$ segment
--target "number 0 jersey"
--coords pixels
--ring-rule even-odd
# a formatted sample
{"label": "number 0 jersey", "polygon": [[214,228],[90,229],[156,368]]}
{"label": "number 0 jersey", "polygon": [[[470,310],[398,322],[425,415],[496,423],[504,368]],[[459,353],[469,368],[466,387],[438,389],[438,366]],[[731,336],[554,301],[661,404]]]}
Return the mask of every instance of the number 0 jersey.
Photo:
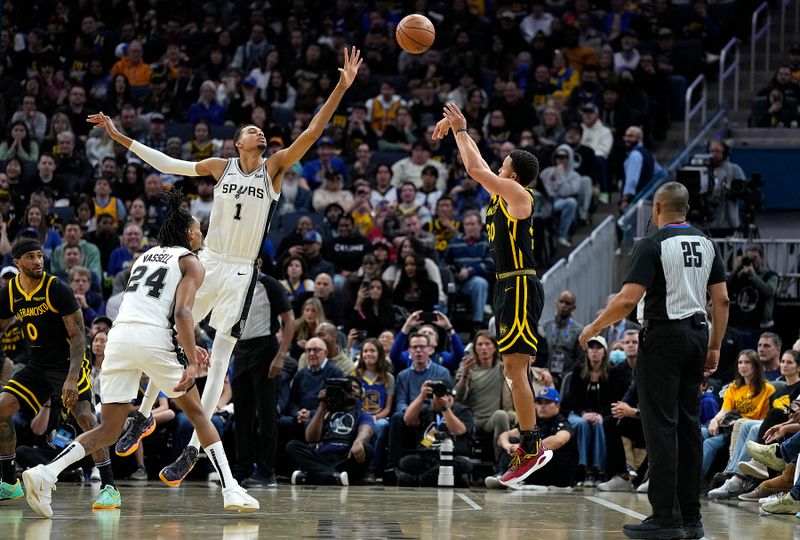
{"label": "number 0 jersey", "polygon": [[30,294],[24,292],[19,283],[20,275],[13,278],[0,292],[0,319],[5,320],[15,316],[20,321],[31,356],[31,364],[41,367],[62,369],[66,370],[69,366],[69,338],[63,317],[77,312],[80,308],[72,290],[55,276],[43,273],[41,280]]}
{"label": "number 0 jersey", "polygon": [[262,242],[278,203],[279,194],[275,192],[267,172],[265,159],[255,171],[247,175],[243,173],[238,158],[231,158],[216,185],[206,241],[206,247],[219,254],[255,261],[262,246]]}
{"label": "number 0 jersey", "polygon": [[130,276],[115,323],[140,323],[170,329],[174,326],[173,315],[177,288],[182,278],[179,260],[185,256],[195,256],[192,252],[182,247],[163,247],[157,246],[149,250],[137,260],[132,267]]}
{"label": "number 0 jersey", "polygon": [[531,198],[531,215],[525,219],[517,220],[508,213],[507,204],[498,194],[493,196],[486,215],[486,227],[491,250],[497,273],[501,274],[517,270],[531,270],[535,269],[533,254],[534,242],[533,219],[534,197],[531,190],[526,189]]}

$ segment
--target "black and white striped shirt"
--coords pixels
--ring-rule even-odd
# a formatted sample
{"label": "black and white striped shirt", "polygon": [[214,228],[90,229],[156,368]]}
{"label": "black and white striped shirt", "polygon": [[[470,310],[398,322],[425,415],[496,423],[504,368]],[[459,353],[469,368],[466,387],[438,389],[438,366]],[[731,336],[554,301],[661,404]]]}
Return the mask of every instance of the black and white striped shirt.
{"label": "black and white striped shirt", "polygon": [[653,234],[640,240],[634,248],[630,270],[625,282],[637,283],[646,287],[646,292],[639,304],[637,315],[640,322],[647,320],[681,320],[700,312],[705,313],[706,292],[709,285],[726,281],[724,267],[713,242],[697,229],[684,223],[666,225]]}

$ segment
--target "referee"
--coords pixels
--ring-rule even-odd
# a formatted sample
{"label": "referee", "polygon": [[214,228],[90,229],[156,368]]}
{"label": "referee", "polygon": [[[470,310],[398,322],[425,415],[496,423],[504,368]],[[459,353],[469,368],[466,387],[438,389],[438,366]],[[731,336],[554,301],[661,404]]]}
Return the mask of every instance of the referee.
{"label": "referee", "polygon": [[[698,416],[700,387],[704,374],[716,371],[721,343],[727,323],[729,302],[723,265],[712,241],[686,222],[689,194],[682,184],[669,182],[658,189],[654,197],[652,218],[659,230],[638,242],[634,250],[630,269],[623,287],[594,322],[585,327],[579,338],[584,350],[588,340],[610,324],[627,316],[637,304],[641,325],[639,357],[635,374],[639,392],[641,417],[649,461],[650,481],[648,494],[653,513],[640,524],[623,526],[623,532],[629,538],[655,538],[670,539],[703,537],[699,499],[702,446]],[[705,311],[707,291],[713,303],[713,326],[710,336]]]}

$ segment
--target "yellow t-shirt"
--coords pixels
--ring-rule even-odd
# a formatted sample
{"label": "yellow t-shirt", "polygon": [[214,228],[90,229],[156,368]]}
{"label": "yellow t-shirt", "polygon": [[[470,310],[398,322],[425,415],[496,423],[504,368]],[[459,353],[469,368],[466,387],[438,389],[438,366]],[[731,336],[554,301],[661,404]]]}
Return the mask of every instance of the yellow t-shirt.
{"label": "yellow t-shirt", "polygon": [[731,411],[736,411],[744,418],[758,420],[763,419],[770,408],[770,396],[775,392],[775,388],[769,383],[765,383],[763,390],[757,396],[753,396],[753,388],[748,385],[738,387],[734,384],[728,387],[724,395],[722,408]]}

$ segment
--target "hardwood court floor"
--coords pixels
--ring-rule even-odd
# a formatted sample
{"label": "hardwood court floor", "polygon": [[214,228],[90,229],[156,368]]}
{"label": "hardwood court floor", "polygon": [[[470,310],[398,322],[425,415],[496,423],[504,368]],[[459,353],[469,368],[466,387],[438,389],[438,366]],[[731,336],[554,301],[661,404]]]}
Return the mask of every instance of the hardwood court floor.
{"label": "hardwood court floor", "polygon": [[[256,489],[250,491],[261,503],[261,511],[249,515],[224,512],[218,486],[192,482],[174,490],[156,482],[120,484],[124,499],[122,511],[91,511],[91,503],[98,486],[60,484],[54,495],[54,518],[50,520],[35,516],[24,499],[0,504],[0,538],[33,540],[64,539],[130,540],[201,539],[247,540],[256,538],[435,539],[452,538],[522,540],[622,539],[621,526],[641,519],[649,508],[646,496],[626,493],[599,493],[592,489],[578,490],[572,493],[542,493],[527,491],[446,490],[410,488],[356,487],[344,488],[279,486],[278,490]],[[703,513],[707,539],[800,540],[800,520],[792,516],[759,516],[756,504],[731,502],[726,504],[703,501]]]}

